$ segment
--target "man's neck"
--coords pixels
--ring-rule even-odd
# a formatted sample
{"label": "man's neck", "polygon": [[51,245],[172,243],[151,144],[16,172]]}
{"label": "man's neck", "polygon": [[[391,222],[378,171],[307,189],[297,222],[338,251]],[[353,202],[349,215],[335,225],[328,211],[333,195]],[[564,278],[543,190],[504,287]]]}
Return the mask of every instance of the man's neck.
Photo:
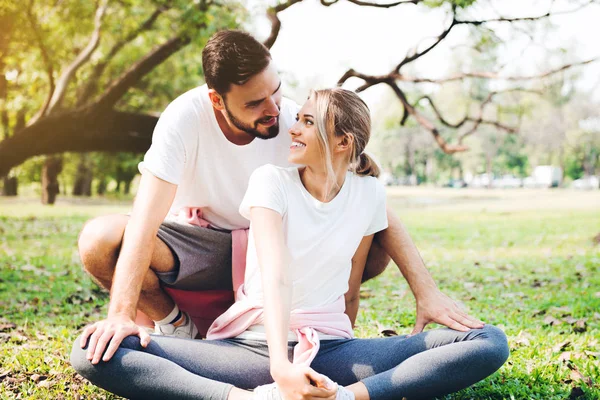
{"label": "man's neck", "polygon": [[230,125],[226,118],[224,116],[222,112],[218,110],[213,107],[216,119],[221,131],[228,141],[236,145],[241,146],[247,145],[251,143],[255,138],[255,137],[244,132]]}

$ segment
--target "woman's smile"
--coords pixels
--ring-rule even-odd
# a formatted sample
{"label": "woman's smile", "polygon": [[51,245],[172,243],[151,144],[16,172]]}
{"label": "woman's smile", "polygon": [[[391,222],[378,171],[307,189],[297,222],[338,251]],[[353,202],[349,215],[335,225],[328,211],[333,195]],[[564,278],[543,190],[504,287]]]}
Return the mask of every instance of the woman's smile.
{"label": "woman's smile", "polygon": [[306,147],[306,144],[303,143],[299,141],[295,140],[293,140],[291,146],[290,145],[290,150],[294,150],[301,149]]}

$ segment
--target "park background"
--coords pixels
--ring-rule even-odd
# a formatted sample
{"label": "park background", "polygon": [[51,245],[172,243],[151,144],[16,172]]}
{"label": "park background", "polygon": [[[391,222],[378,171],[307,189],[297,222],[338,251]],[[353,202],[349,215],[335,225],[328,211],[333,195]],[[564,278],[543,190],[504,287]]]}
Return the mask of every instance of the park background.
{"label": "park background", "polygon": [[[512,352],[508,363],[492,377],[447,399],[600,399],[600,192],[599,188],[600,162],[600,2],[592,0],[562,1],[405,0],[373,3],[357,0],[291,0],[282,3],[258,1],[106,0],[0,0],[0,283],[0,398],[113,398],[80,378],[68,364],[69,347],[84,324],[104,317],[109,296],[83,273],[77,252],[77,235],[85,221],[93,216],[129,211],[139,178],[137,164],[150,143],[153,128],[161,111],[178,95],[202,83],[201,49],[210,35],[223,27],[249,30],[270,47],[283,79],[284,94],[301,104],[311,89],[340,85],[359,92],[372,110],[374,125],[369,151],[380,161],[389,203],[406,225],[440,288],[476,316],[506,330]],[[390,266],[384,275],[362,287],[357,333],[361,337],[409,333],[414,323],[414,299],[396,267]]]}

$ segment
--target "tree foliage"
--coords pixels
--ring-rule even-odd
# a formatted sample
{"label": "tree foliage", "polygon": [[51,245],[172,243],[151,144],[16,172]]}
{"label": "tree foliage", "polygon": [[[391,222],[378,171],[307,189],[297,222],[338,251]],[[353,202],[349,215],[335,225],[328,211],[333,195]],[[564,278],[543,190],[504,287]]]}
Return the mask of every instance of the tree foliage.
{"label": "tree foliage", "polygon": [[[247,17],[244,8],[235,2],[217,3],[205,0],[99,0],[92,2],[41,0],[25,0],[19,3],[0,0],[0,131],[0,177],[33,156],[67,152],[144,152],[148,147],[158,113],[177,95],[202,82],[201,50],[209,36],[218,29],[237,26]],[[407,0],[372,2],[360,0],[320,0],[321,6],[328,7],[346,1],[357,7],[388,8],[413,6],[442,9],[447,15],[436,37],[417,41],[407,54],[399,55],[397,65],[386,75],[374,75],[350,69],[338,80],[341,86],[350,78],[362,80],[359,92],[376,85],[385,85],[392,89],[399,106],[394,125],[397,130],[404,126],[427,132],[433,140],[423,140],[423,146],[403,168],[412,173],[422,163],[431,166],[430,158],[453,170],[459,168],[456,162],[425,146],[437,146],[444,153],[451,154],[475,148],[490,154],[493,147],[511,169],[521,172],[536,162],[525,162],[520,155],[509,155],[519,145],[530,146],[530,141],[486,139],[489,135],[517,134],[535,101],[527,91],[553,92],[551,100],[556,108],[566,105],[570,96],[558,82],[570,69],[597,61],[565,57],[566,63],[531,76],[511,76],[503,74],[496,50],[507,39],[498,33],[500,25],[529,34],[555,14],[567,14],[594,4],[597,0],[575,1],[571,10],[555,11],[551,2],[548,10],[532,15],[505,16],[500,13],[477,13],[486,2],[471,0]],[[458,65],[455,73],[439,78],[414,75],[414,63],[433,51],[460,25],[469,29],[468,53],[460,54],[465,65]],[[109,176],[105,162],[117,165],[135,163],[138,156],[107,156],[91,155],[84,160],[80,157],[64,157],[63,175],[78,169],[66,164],[74,163],[84,168],[87,163],[93,164],[97,177]],[[304,0],[287,0],[266,8],[272,30],[265,43],[270,47],[276,41],[282,25],[277,14]],[[39,160],[33,160],[12,172],[24,171],[25,177],[38,177]],[[448,85],[458,94],[451,101],[439,100]],[[395,151],[403,155],[418,143],[413,140]],[[435,93],[423,88],[433,86],[440,88]],[[393,48],[382,47],[382,51],[394,52]]]}

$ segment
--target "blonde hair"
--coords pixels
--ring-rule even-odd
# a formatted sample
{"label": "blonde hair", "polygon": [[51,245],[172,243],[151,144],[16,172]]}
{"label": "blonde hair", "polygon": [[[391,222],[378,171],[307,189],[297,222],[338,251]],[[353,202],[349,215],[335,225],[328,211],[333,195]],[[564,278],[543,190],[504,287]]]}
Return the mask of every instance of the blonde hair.
{"label": "blonde hair", "polygon": [[314,98],[316,111],[315,120],[322,152],[328,173],[327,189],[337,185],[333,168],[329,139],[341,136],[345,134],[353,138],[349,162],[351,171],[361,176],[371,176],[378,177],[380,173],[379,167],[364,151],[370,137],[371,129],[371,119],[368,107],[356,93],[342,88],[334,88],[312,91],[310,97]]}

